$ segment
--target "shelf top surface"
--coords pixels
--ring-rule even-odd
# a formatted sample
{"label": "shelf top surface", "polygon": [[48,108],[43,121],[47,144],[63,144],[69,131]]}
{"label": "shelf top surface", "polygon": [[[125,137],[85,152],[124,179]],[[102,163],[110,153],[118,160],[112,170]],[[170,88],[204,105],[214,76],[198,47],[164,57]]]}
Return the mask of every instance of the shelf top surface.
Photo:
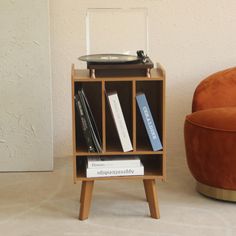
{"label": "shelf top surface", "polygon": [[153,68],[151,71],[151,78],[146,77],[142,76],[138,76],[120,77],[105,77],[91,78],[89,74],[89,70],[83,69],[85,70],[81,70],[77,69],[73,70],[72,79],[75,81],[84,81],[89,82],[112,81],[135,81],[133,80],[142,81],[149,81],[164,80],[164,75],[165,73],[162,68]]}

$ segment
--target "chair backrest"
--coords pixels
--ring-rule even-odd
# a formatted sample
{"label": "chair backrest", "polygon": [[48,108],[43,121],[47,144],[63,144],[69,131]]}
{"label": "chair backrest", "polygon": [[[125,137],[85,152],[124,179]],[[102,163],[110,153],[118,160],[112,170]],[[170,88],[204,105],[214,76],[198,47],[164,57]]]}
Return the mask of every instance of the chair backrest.
{"label": "chair backrest", "polygon": [[200,110],[208,109],[212,108],[221,107],[225,107],[236,106],[236,67],[232,67],[234,68],[227,69],[216,73],[211,75],[202,81],[197,87],[193,96],[192,109],[193,112]]}

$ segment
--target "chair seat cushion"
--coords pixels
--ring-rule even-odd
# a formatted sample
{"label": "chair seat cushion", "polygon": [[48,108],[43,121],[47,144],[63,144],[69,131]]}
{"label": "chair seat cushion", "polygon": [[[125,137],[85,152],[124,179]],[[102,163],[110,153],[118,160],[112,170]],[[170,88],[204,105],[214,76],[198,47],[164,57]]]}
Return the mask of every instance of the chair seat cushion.
{"label": "chair seat cushion", "polygon": [[236,191],[236,107],[227,107],[223,108],[217,108],[198,111],[191,114],[186,117],[184,130],[187,161],[191,172],[197,181],[208,186]]}
{"label": "chair seat cushion", "polygon": [[193,125],[208,129],[211,129],[221,131],[236,132],[236,107],[224,107],[220,108],[215,108],[203,110],[198,111],[191,114],[186,117],[186,121],[192,124]]}

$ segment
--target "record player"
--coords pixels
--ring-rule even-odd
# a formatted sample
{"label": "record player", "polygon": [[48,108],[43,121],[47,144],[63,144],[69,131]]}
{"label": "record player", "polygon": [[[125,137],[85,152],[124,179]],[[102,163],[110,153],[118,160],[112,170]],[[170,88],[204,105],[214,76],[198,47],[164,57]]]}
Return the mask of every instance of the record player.
{"label": "record player", "polygon": [[89,69],[91,78],[101,77],[134,76],[144,76],[150,78],[150,71],[153,67],[153,63],[148,56],[145,56],[143,51],[137,51],[137,56],[122,54],[97,54],[87,55],[79,57],[79,61],[80,60],[87,62],[87,68]]}

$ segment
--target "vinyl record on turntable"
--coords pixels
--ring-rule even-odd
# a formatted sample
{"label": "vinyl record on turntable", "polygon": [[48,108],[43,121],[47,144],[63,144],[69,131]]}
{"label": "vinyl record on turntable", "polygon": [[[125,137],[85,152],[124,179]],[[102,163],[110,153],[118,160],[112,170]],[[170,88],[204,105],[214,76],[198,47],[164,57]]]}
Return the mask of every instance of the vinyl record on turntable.
{"label": "vinyl record on turntable", "polygon": [[87,62],[87,69],[89,69],[90,75],[91,78],[102,77],[114,77],[121,76],[125,77],[130,76],[145,76],[150,78],[150,70],[154,67],[153,63],[148,56],[144,54],[143,50],[138,50],[136,56],[132,55],[120,54],[97,54],[85,55],[78,58],[80,60]]}
{"label": "vinyl record on turntable", "polygon": [[96,63],[103,64],[101,63],[107,64],[111,64],[128,63],[137,62],[141,59],[137,56],[122,54],[92,54],[90,55],[86,55],[79,57],[79,60],[85,61],[88,63]]}

